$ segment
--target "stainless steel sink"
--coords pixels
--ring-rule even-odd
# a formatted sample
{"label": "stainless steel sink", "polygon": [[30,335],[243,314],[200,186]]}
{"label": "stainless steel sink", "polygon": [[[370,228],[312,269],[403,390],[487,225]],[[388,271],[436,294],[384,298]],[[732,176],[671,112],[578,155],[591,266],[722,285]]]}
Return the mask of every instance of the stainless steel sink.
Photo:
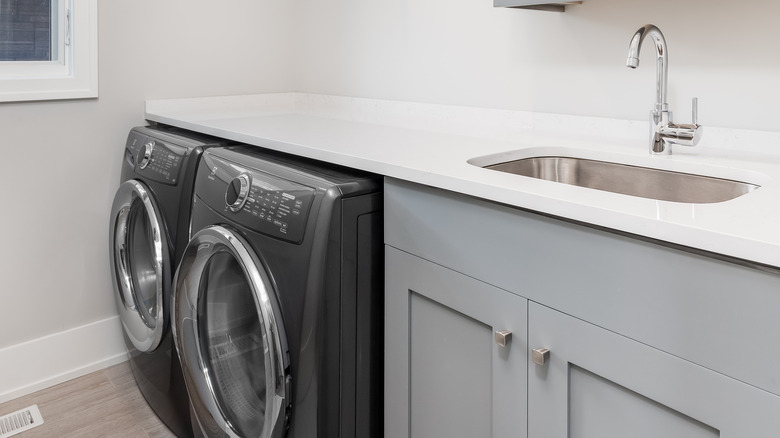
{"label": "stainless steel sink", "polygon": [[759,188],[754,184],[713,177],[593,160],[560,156],[541,156],[521,159],[484,166],[484,168],[540,179],[605,191],[659,200],[686,203],[718,203],[736,198]]}

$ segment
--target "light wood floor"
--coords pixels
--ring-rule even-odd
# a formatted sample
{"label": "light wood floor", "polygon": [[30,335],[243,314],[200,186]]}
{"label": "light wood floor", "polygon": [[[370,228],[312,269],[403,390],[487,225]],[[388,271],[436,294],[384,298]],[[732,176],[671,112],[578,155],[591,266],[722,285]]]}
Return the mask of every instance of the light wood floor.
{"label": "light wood floor", "polygon": [[37,404],[43,417],[44,424],[14,436],[14,438],[40,438],[63,437],[80,438],[103,437],[150,438],[169,438],[175,436],[157,417],[145,401],[136,384],[128,363],[125,362],[26,396],[0,404],[0,416]]}

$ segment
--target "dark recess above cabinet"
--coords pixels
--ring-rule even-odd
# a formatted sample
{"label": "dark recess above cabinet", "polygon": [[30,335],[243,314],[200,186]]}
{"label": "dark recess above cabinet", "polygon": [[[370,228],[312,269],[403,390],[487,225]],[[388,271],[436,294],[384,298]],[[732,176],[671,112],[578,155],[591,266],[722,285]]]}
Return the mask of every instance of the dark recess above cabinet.
{"label": "dark recess above cabinet", "polygon": [[549,2],[535,0],[494,0],[494,7],[500,7],[519,8],[551,11],[564,12],[566,5],[572,5],[581,4],[582,1]]}

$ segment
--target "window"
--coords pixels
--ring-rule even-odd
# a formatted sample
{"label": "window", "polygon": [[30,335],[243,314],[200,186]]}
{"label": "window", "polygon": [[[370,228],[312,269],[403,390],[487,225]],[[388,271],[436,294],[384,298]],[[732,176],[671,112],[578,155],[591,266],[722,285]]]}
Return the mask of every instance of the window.
{"label": "window", "polygon": [[97,0],[0,0],[0,102],[36,100],[65,99],[97,97]]}
{"label": "window", "polygon": [[17,0],[0,0],[0,33],[3,37],[0,41],[0,61],[50,61],[58,57],[56,36],[57,12],[57,2],[50,0],[21,2]]}

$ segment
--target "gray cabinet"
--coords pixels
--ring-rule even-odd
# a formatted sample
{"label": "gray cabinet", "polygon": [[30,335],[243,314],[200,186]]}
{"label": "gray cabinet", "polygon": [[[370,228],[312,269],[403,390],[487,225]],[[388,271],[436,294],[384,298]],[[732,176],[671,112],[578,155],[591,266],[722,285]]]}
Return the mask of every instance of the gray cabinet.
{"label": "gray cabinet", "polygon": [[546,347],[550,352],[549,360],[543,365],[531,364],[529,370],[529,438],[656,438],[700,438],[711,437],[734,438],[780,436],[780,398],[751,386],[628,338],[532,302],[529,306],[529,347],[534,348]]}
{"label": "gray cabinet", "polygon": [[[386,313],[385,436],[389,438],[404,437],[427,438],[526,437],[527,322],[526,300],[502,290],[391,247],[386,247]],[[505,346],[497,345],[495,331],[508,331],[512,334]]]}
{"label": "gray cabinet", "polygon": [[[508,436],[525,436],[529,438],[648,437],[780,437],[780,322],[780,275],[746,266],[437,189],[386,178],[385,186],[386,298],[386,436],[390,438],[412,436]],[[512,347],[508,350],[472,340],[458,345],[441,343],[436,334],[455,332],[466,326],[483,324],[483,339],[527,311],[527,337],[513,325]],[[491,368],[482,360],[490,355],[511,369],[458,393],[460,382],[452,375],[486,375]],[[497,380],[521,378],[528,378],[505,393],[482,394],[477,406],[463,407],[463,399],[477,400],[477,388],[495,387]],[[541,347],[551,351],[547,364],[534,365],[530,351]],[[467,430],[471,412],[477,412],[481,429]],[[430,429],[444,422],[453,428],[438,435]],[[523,355],[524,361],[500,359],[506,353]],[[454,374],[436,375],[452,367]],[[513,349],[523,344],[525,352]],[[494,426],[488,432],[488,417]]]}

